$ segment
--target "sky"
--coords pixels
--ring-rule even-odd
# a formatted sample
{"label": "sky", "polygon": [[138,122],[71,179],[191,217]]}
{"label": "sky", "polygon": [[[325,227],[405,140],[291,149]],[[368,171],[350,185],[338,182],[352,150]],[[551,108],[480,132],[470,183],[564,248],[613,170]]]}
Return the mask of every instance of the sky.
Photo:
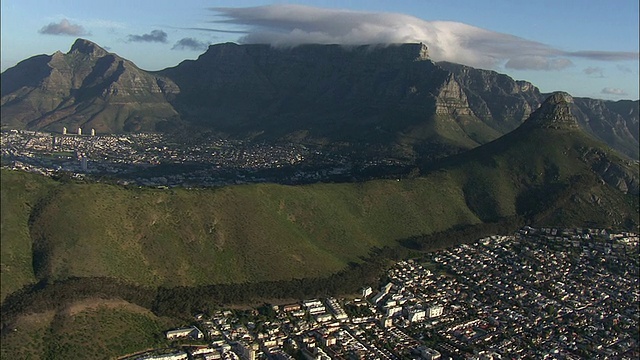
{"label": "sky", "polygon": [[182,60],[198,58],[211,44],[227,42],[246,43],[267,43],[277,47],[289,47],[304,43],[328,43],[349,45],[423,42],[428,46],[430,57],[435,61],[450,61],[507,74],[515,79],[530,81],[543,92],[566,91],[575,96],[614,100],[639,98],[639,6],[637,0],[393,0],[302,0],[297,2],[244,0],[121,0],[99,1],[75,0],[1,0],[0,5],[0,54],[2,71],[31,56],[69,50],[76,38],[85,38],[147,70],[157,70],[178,65]]}

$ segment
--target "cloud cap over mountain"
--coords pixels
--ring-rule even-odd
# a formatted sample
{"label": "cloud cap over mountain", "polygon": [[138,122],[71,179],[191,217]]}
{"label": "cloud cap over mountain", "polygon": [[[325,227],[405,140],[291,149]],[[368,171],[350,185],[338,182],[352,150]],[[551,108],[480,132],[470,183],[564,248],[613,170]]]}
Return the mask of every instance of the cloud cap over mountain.
{"label": "cloud cap over mountain", "polygon": [[500,66],[522,70],[558,70],[574,65],[569,58],[579,58],[602,61],[615,61],[638,60],[638,52],[626,52],[583,50],[573,52],[558,49],[542,43],[457,22],[447,21],[427,21],[408,15],[397,13],[370,12],[322,8],[299,5],[276,4],[264,6],[240,8],[224,8],[218,7],[209,9],[223,18],[212,23],[237,25],[246,29],[246,35],[240,38],[240,43],[262,43],[286,47],[309,43],[354,45],[422,42],[428,45],[430,56],[437,61],[449,61],[482,68],[496,68]]}

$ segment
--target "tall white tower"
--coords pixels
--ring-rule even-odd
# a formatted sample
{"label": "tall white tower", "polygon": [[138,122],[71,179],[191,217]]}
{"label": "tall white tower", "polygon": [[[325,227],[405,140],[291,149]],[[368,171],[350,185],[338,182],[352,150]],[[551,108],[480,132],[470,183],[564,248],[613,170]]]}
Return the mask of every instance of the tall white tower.
{"label": "tall white tower", "polygon": [[77,135],[82,135],[82,130],[79,126],[77,130]]}
{"label": "tall white tower", "polygon": [[67,128],[65,127],[63,127],[62,132],[63,135],[67,135]]}
{"label": "tall white tower", "polygon": [[96,132],[94,128],[92,128],[91,131],[91,136],[95,136],[96,134]]}

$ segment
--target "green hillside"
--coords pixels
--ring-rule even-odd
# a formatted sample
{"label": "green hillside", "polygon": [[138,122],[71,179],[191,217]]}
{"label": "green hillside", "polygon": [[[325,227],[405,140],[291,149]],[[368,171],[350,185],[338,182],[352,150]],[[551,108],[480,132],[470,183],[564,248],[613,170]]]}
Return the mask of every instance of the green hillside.
{"label": "green hillside", "polygon": [[[321,184],[297,187],[268,184],[201,190],[186,190],[126,189],[115,185],[46,182],[48,188],[55,188],[55,192],[40,201],[37,209],[31,213],[31,224],[27,226],[28,213],[24,212],[20,223],[11,217],[5,220],[22,229],[23,237],[3,233],[3,243],[27,259],[31,259],[31,241],[35,256],[33,269],[24,266],[22,280],[2,286],[5,295],[34,279],[34,271],[37,279],[58,280],[73,276],[109,276],[149,285],[195,285],[216,283],[272,280],[329,275],[343,268],[350,262],[356,262],[374,247],[394,245],[396,240],[418,234],[444,230],[454,225],[476,223],[480,221],[467,207],[460,189],[454,186],[446,173],[425,178],[397,181],[377,181],[360,184]],[[26,178],[40,179],[34,175],[5,171],[2,175],[3,200],[21,196],[18,188],[5,198],[6,184],[19,183]],[[2,253],[3,266],[15,266],[16,260]]]}
{"label": "green hillside", "polygon": [[2,337],[1,359],[104,359],[113,358],[151,348],[160,348],[168,345],[163,337],[163,331],[181,324],[174,320],[155,316],[148,310],[123,301],[91,299],[71,304],[64,308],[26,315],[19,317],[12,326],[13,331],[8,332]]}
{"label": "green hillside", "polygon": [[33,210],[42,200],[47,198],[49,191],[53,192],[60,184],[45,177],[19,172],[8,172],[3,170],[1,175],[0,198],[0,231],[1,235],[0,248],[0,296],[2,300],[10,293],[20,288],[24,285],[36,282],[36,278],[33,271],[32,242],[29,224],[29,219]]}
{"label": "green hillside", "polygon": [[2,298],[25,285],[43,280],[49,282],[75,277],[111,277],[150,287],[254,282],[328,276],[362,260],[374,247],[397,246],[399,240],[484,222],[494,222],[517,215],[539,225],[611,227],[636,229],[638,222],[638,164],[627,162],[580,130],[570,112],[570,96],[559,94],[546,103],[522,126],[506,136],[461,155],[448,158],[436,167],[423,169],[423,177],[413,179],[379,180],[362,183],[295,185],[260,184],[198,190],[129,188],[98,183],[60,182],[18,172],[2,171]]}

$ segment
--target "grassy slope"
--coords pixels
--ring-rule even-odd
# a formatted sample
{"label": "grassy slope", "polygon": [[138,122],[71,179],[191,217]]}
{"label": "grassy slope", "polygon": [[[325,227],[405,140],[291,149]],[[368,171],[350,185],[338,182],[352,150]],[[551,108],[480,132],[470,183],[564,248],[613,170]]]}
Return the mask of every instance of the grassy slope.
{"label": "grassy slope", "polygon": [[[638,201],[598,182],[589,164],[581,159],[585,150],[598,145],[579,133],[533,129],[524,137],[517,133],[446,161],[443,166],[421,178],[401,181],[380,180],[363,183],[292,186],[269,184],[238,186],[204,190],[184,190],[127,189],[105,184],[60,184],[27,174],[2,172],[3,210],[2,239],[3,296],[29,283],[42,279],[62,279],[72,276],[105,276],[121,278],[145,285],[188,285],[285,279],[328,275],[358,261],[374,247],[393,245],[400,239],[445,230],[457,225],[491,221],[517,214],[529,215],[546,224],[573,226],[589,224],[613,226],[638,223]],[[55,187],[56,191],[38,206],[28,229],[29,208],[24,203],[42,196]],[[36,254],[35,269],[31,268],[31,241]],[[575,186],[576,178],[581,178],[580,189]]]}
{"label": "grassy slope", "polygon": [[349,261],[357,261],[375,246],[393,245],[394,241],[408,236],[442,230],[459,223],[478,223],[478,219],[466,206],[460,190],[449,186],[444,174],[424,179],[393,181],[379,181],[362,184],[331,184],[294,187],[269,184],[231,187],[214,190],[129,190],[114,186],[98,184],[65,184],[54,200],[48,203],[32,223],[32,234],[37,247],[47,258],[37,272],[40,277],[58,279],[70,276],[114,276],[145,284],[189,285],[225,282],[256,281],[327,275],[343,268]]}
{"label": "grassy slope", "polygon": [[40,313],[21,316],[14,324],[15,331],[9,332],[2,339],[1,359],[102,359],[113,358],[149,348],[163,347],[167,345],[162,332],[179,324],[171,319],[157,317],[147,310],[123,301],[101,300],[97,299],[73,304],[66,308]]}
{"label": "grassy slope", "polygon": [[0,300],[4,300],[7,295],[25,285],[36,281],[32,264],[32,243],[28,225],[30,213],[40,200],[45,197],[47,192],[57,187],[57,183],[46,178],[29,174],[16,172],[8,173],[3,172],[0,190],[0,234],[0,281],[2,285],[0,291]]}
{"label": "grassy slope", "polygon": [[[626,195],[608,186],[602,184],[594,172],[588,160],[583,159],[588,149],[600,148],[612,162],[624,162],[619,156],[603,148],[601,144],[584,133],[571,130],[549,130],[533,129],[527,131],[526,137],[522,137],[522,130],[511,133],[496,141],[452,159],[446,160],[445,168],[464,190],[469,207],[484,221],[515,213],[525,214],[528,209],[522,209],[523,204],[530,209],[542,210],[546,205],[551,205],[551,210],[534,218],[545,224],[559,226],[582,226],[588,223],[594,226],[607,227],[622,226],[626,218],[638,225],[638,199],[632,195]],[[630,171],[638,173],[638,164],[629,166]],[[580,178],[580,188],[576,184],[576,178]]]}

